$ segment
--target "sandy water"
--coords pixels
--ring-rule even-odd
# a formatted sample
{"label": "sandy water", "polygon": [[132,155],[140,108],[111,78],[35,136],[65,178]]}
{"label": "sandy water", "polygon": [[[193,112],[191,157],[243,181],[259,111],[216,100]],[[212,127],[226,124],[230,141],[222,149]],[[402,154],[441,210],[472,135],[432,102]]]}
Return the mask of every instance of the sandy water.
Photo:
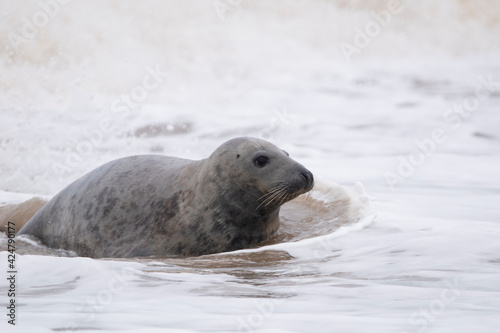
{"label": "sandy water", "polygon": [[[74,1],[64,5],[34,36],[14,50],[8,33],[22,34],[24,17],[30,19],[42,8],[37,4],[4,3],[0,45],[0,205],[17,204],[34,197],[48,199],[73,180],[111,159],[134,154],[154,153],[194,159],[204,158],[226,139],[247,134],[271,140],[312,171],[318,181],[314,191],[283,206],[281,230],[269,243],[254,249],[188,259],[140,258],[129,260],[93,260],[46,248],[32,241],[17,239],[17,325],[7,323],[8,283],[0,279],[1,332],[250,332],[497,332],[500,325],[500,171],[500,66],[498,5],[491,1],[404,2],[404,7],[368,44],[346,60],[339,46],[343,42],[354,45],[357,31],[373,20],[373,13],[388,9],[385,1],[371,3],[323,1],[243,2],[220,17],[210,1],[191,6],[180,1],[132,3],[113,1],[103,3]],[[155,72],[159,85],[147,91],[143,82]],[[7,251],[1,251],[0,262],[7,276]],[[6,238],[0,238],[0,248],[5,249]]]}

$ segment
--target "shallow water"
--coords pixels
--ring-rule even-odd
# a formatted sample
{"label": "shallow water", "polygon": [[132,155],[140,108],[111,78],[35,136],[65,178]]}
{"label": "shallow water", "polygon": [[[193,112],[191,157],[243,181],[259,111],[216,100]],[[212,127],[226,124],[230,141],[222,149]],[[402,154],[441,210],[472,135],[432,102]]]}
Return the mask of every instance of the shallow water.
{"label": "shallow water", "polygon": [[[204,158],[223,142],[236,136],[251,135],[272,141],[313,172],[317,181],[314,191],[283,206],[281,231],[268,242],[252,249],[195,258],[90,259],[43,247],[31,240],[17,239],[17,326],[0,319],[1,332],[249,332],[497,332],[500,325],[500,171],[500,25],[495,1],[405,2],[403,10],[348,62],[338,47],[343,42],[354,43],[356,30],[374,19],[370,11],[388,9],[382,0],[371,3],[324,1],[243,2],[220,18],[211,2],[194,5],[180,2],[72,2],[66,5],[25,44],[15,51],[7,38],[0,39],[0,206],[20,203],[36,196],[46,200],[72,181],[109,160],[128,155],[152,153],[195,159]],[[30,18],[41,8],[37,3],[19,5],[6,3],[0,28],[3,35],[23,30],[23,16]],[[121,97],[139,93],[145,77],[157,68],[162,72],[160,84],[134,105],[124,109]],[[2,309],[10,301],[6,279],[1,279],[0,294]],[[0,251],[0,263],[7,273],[8,252]],[[0,249],[5,250],[6,237],[0,239]]]}

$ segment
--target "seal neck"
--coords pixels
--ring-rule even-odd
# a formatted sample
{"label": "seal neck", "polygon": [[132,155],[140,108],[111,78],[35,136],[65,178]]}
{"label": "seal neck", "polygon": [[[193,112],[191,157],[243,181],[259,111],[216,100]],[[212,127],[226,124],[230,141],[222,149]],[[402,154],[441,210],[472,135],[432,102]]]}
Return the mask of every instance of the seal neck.
{"label": "seal neck", "polygon": [[197,197],[194,203],[198,211],[203,210],[203,216],[209,214],[213,223],[219,223],[227,232],[231,238],[242,240],[242,244],[230,249],[248,247],[267,239],[279,228],[279,207],[273,207],[259,206],[259,198],[263,195],[250,184],[238,181],[238,175],[232,174],[230,178],[222,172],[222,168],[209,159],[198,161],[190,166],[191,182]]}
{"label": "seal neck", "polygon": [[199,189],[203,191],[214,202],[218,202],[222,200],[228,204],[232,204],[247,212],[251,211],[261,215],[269,214],[280,207],[268,207],[261,205],[259,199],[263,194],[251,184],[246,184],[233,169],[230,177],[224,172],[222,167],[211,162],[213,161],[209,158],[197,162],[196,168],[197,168],[195,184],[200,187]]}

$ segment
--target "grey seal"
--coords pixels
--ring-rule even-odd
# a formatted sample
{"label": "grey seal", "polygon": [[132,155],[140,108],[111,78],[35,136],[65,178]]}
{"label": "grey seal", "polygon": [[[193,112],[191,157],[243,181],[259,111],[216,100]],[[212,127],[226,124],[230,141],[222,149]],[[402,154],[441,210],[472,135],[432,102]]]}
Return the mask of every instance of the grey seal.
{"label": "grey seal", "polygon": [[159,155],[139,155],[126,157],[108,162],[73,182],[54,197],[33,216],[18,233],[32,235],[49,247],[73,251],[79,256],[112,258],[144,256],[195,256],[236,250],[250,247],[269,238],[279,228],[279,211],[282,204],[310,190],[314,185],[313,175],[306,168],[289,157],[287,153],[271,143],[261,139],[244,137],[230,140],[218,147],[208,158],[196,161]]}

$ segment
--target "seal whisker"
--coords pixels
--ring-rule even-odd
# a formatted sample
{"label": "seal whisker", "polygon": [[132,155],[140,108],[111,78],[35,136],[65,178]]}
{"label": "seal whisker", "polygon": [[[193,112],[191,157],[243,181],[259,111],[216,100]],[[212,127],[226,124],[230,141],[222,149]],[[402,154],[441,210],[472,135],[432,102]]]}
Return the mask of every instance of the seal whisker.
{"label": "seal whisker", "polygon": [[267,202],[276,194],[274,193],[265,193],[267,194],[262,197],[268,196],[270,196],[266,198],[256,207],[256,211],[258,209],[262,206],[267,206]]}
{"label": "seal whisker", "polygon": [[282,189],[279,190],[273,193],[262,202],[258,207],[258,208],[262,205],[267,206],[273,202],[280,194],[282,191]]}
{"label": "seal whisker", "polygon": [[264,205],[265,201],[261,203],[256,207],[255,211],[256,210],[257,210],[262,206],[264,206],[262,205],[266,206],[268,205]]}
{"label": "seal whisker", "polygon": [[258,198],[258,201],[266,202],[268,200],[274,195],[278,192],[282,190],[280,189],[277,189],[270,191],[265,194],[262,196]]}
{"label": "seal whisker", "polygon": [[257,199],[260,200],[277,192],[280,191],[287,186],[287,184],[281,181],[279,182],[282,183],[272,188],[266,193]]}
{"label": "seal whisker", "polygon": [[275,186],[277,187],[274,187],[263,195],[264,196],[262,196],[258,199],[265,197],[274,193],[280,190],[282,188],[279,186]]}
{"label": "seal whisker", "polygon": [[282,191],[276,201],[276,202],[279,206],[281,201],[282,201],[283,197],[285,197],[287,195],[286,192],[283,191],[283,193]]}
{"label": "seal whisker", "polygon": [[286,187],[282,189],[269,204],[274,203],[278,203],[278,205],[282,205],[281,204],[283,198],[288,196],[287,189]]}
{"label": "seal whisker", "polygon": [[306,196],[306,200],[307,198],[308,200],[312,198],[311,196],[311,192],[307,192]]}
{"label": "seal whisker", "polygon": [[268,206],[274,202],[278,202],[281,197],[284,192],[285,194],[286,188],[286,184],[282,184],[278,186],[277,186],[271,190],[263,196],[261,198],[265,197],[265,199],[258,205],[256,209],[260,208],[262,206]]}
{"label": "seal whisker", "polygon": [[285,195],[284,195],[279,203],[279,205],[281,205],[285,202],[289,200],[290,195],[289,193],[285,193]]}
{"label": "seal whisker", "polygon": [[275,202],[277,202],[284,192],[284,189],[281,190],[275,194],[269,202],[267,202],[267,205],[269,205]]}

